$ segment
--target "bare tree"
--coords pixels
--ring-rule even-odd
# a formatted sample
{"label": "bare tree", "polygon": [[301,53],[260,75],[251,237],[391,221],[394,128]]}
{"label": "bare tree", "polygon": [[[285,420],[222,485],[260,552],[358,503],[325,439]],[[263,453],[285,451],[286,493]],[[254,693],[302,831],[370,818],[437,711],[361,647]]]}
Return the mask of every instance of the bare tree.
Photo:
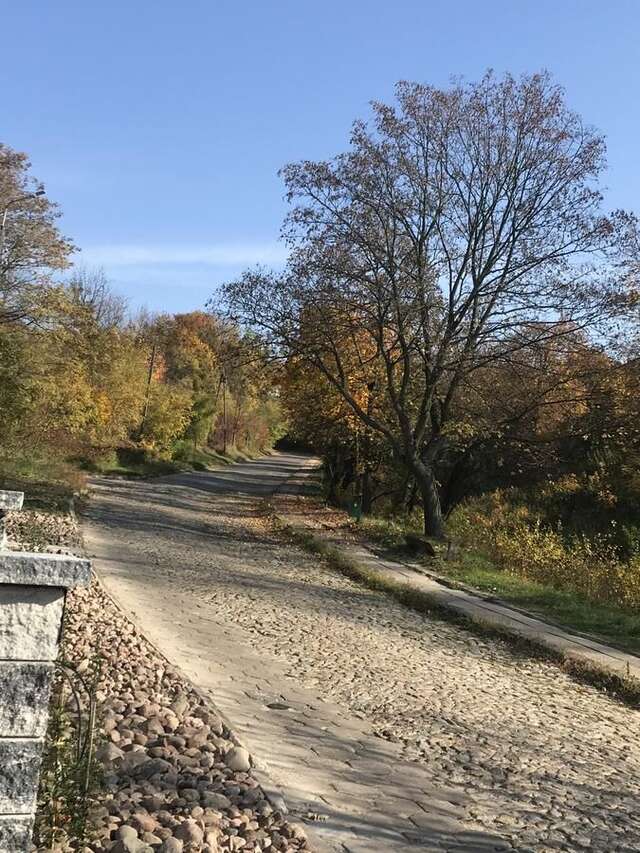
{"label": "bare tree", "polygon": [[373,122],[354,124],[349,151],[328,162],[301,162],[282,170],[292,208],[284,229],[292,249],[289,266],[281,276],[254,270],[224,287],[230,309],[244,322],[261,330],[281,352],[302,357],[324,375],[367,427],[385,436],[395,457],[415,476],[423,499],[426,532],[439,537],[444,531],[434,465],[445,447],[454,401],[463,383],[476,371],[495,361],[516,360],[523,349],[557,337],[573,336],[620,311],[624,302],[615,265],[620,247],[634,231],[635,221],[625,214],[603,215],[598,180],[605,166],[605,142],[566,107],[562,91],[546,74],[498,79],[489,72],[480,82],[441,90],[409,82],[397,85],[397,106],[373,103]]}
{"label": "bare tree", "polygon": [[113,292],[104,271],[100,269],[91,269],[81,266],[74,268],[67,285],[68,291],[75,305],[89,312],[95,323],[102,328],[115,328],[123,325],[126,317],[127,309],[127,301],[124,297]]}

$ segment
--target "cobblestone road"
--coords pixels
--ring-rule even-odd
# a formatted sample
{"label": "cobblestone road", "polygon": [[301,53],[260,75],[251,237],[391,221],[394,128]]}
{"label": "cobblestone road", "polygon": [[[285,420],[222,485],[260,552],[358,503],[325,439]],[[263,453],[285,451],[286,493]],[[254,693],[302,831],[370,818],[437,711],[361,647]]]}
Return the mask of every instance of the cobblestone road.
{"label": "cobblestone road", "polygon": [[[108,560],[103,549],[102,573],[117,593],[131,596],[143,625],[158,619],[163,607],[176,625],[196,621],[190,649],[206,633],[203,620],[233,627],[233,639],[269,668],[276,664],[286,680],[328,700],[372,733],[382,737],[425,772],[434,789],[460,792],[444,799],[456,806],[455,818],[470,832],[479,832],[476,845],[460,837],[461,847],[429,845],[416,834],[414,849],[553,851],[640,851],[640,714],[573,680],[553,665],[518,654],[499,640],[480,638],[448,623],[409,611],[388,598],[359,587],[276,537],[261,511],[261,495],[267,494],[294,463],[291,458],[242,466],[235,472],[179,476],[151,483],[99,483],[92,505],[90,531],[112,544]],[[391,850],[381,842],[368,847],[342,846],[348,850]],[[385,759],[393,765],[393,751]]]}

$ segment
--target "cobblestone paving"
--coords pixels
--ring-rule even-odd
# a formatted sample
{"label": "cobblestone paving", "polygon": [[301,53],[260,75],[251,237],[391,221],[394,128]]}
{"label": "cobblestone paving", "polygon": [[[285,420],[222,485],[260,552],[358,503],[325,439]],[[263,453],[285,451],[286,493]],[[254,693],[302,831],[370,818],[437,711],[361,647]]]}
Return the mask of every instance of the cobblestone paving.
{"label": "cobblestone paving", "polygon": [[555,666],[517,654],[503,642],[477,637],[445,622],[409,611],[386,597],[361,588],[277,538],[262,515],[249,476],[234,485],[246,494],[233,493],[233,483],[203,478],[174,478],[163,483],[103,486],[96,505],[96,517],[136,551],[141,565],[152,565],[156,582],[193,598],[215,620],[239,627],[244,641],[267,659],[275,656],[295,682],[344,707],[386,739],[399,742],[404,755],[426,769],[434,788],[456,788],[466,796],[459,800],[470,829],[483,829],[508,841],[507,848],[522,851],[636,851],[640,849],[640,715],[586,686],[577,684]]}

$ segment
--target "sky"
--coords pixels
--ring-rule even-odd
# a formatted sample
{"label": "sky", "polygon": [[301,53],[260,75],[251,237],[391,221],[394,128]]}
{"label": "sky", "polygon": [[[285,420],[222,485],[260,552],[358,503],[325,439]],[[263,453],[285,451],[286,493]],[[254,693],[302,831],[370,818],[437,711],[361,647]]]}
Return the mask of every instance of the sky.
{"label": "sky", "polygon": [[202,308],[214,289],[249,265],[281,265],[287,253],[278,236],[286,207],[278,170],[289,161],[327,158],[346,148],[352,120],[368,116],[370,100],[392,100],[395,81],[403,79],[445,86],[453,75],[477,80],[487,68],[517,74],[547,68],[566,89],[568,104],[607,136],[610,168],[606,177],[608,206],[640,211],[640,59],[640,0],[447,0],[246,0],[242,3],[225,0],[111,0],[102,3],[83,0],[0,0],[0,19],[3,33],[0,78],[0,141],[29,154],[33,172],[62,210],[61,229],[79,247],[76,263],[104,269],[115,290],[152,311],[187,311]]}

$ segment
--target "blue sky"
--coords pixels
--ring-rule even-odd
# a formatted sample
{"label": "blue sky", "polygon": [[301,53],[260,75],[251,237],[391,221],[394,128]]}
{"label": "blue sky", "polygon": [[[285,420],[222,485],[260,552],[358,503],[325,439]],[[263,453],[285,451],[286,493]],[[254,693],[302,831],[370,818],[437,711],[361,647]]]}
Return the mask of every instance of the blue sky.
{"label": "blue sky", "polygon": [[569,104],[607,135],[609,148],[609,205],[640,210],[639,146],[640,132],[640,3],[635,0],[499,0],[444,2],[440,0],[315,0],[247,0],[243,3],[220,0],[110,0],[102,3],[74,0],[2,2],[1,141],[30,154],[34,172],[63,210],[62,229],[79,245],[82,264],[103,266],[116,289],[153,310],[182,311],[201,307],[216,286],[248,264],[280,264],[284,251],[277,238],[285,207],[278,169],[290,160],[327,157],[345,148],[352,119],[366,115],[370,99],[391,99],[395,81],[405,79],[444,85],[453,74],[477,79],[487,67],[517,73],[547,67],[566,88]]}

